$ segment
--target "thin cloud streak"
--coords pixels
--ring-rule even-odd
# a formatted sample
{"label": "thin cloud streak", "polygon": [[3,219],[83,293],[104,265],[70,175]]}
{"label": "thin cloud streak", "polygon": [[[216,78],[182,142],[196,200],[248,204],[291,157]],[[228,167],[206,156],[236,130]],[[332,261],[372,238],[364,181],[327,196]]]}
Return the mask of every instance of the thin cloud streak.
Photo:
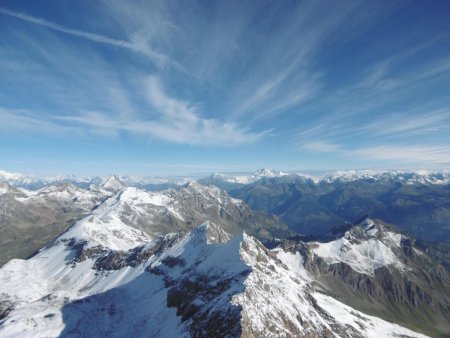
{"label": "thin cloud streak", "polygon": [[385,161],[390,163],[407,164],[413,163],[417,165],[423,165],[424,163],[428,166],[433,165],[441,166],[443,165],[447,166],[450,165],[450,147],[445,145],[439,146],[423,146],[419,145],[405,146],[380,145],[379,146],[363,148],[351,151],[347,154],[354,156],[360,156],[368,160]]}
{"label": "thin cloud streak", "polygon": [[32,132],[37,130],[56,135],[62,135],[66,133],[73,133],[77,129],[66,126],[62,126],[52,121],[46,119],[42,119],[41,115],[33,113],[25,109],[8,109],[0,106],[0,119],[2,122],[0,125],[0,129],[5,132],[13,130],[28,132]]}
{"label": "thin cloud streak", "polygon": [[400,74],[392,75],[393,70],[401,67],[404,63],[403,57],[412,56],[419,48],[415,49],[377,63],[358,80],[334,91],[321,98],[321,102],[312,102],[307,111],[312,112],[319,107],[328,107],[328,114],[319,114],[306,125],[299,128],[293,137],[296,142],[303,143],[326,139],[328,142],[341,143],[356,137],[367,143],[381,141],[388,138],[392,141],[406,140],[412,137],[421,138],[425,145],[433,139],[449,142],[450,128],[450,110],[443,108],[448,106],[447,99],[420,102],[420,109],[413,107],[404,108],[399,111],[391,111],[390,104],[396,105],[404,99],[411,98],[411,92],[418,92],[425,81],[429,83],[438,83],[450,70],[450,62],[440,59],[432,60],[422,67],[411,70],[407,68]]}
{"label": "thin cloud streak", "polygon": [[425,144],[432,141],[449,142],[450,128],[450,110],[443,108],[429,111],[416,109],[411,111],[388,113],[379,117],[376,116],[367,121],[362,122],[354,117],[353,121],[351,116],[342,116],[337,114],[326,117],[327,121],[324,121],[303,129],[296,134],[297,142],[304,143],[315,143],[325,142],[341,143],[347,140],[357,138],[363,142],[377,143],[389,140],[393,140],[398,143],[401,140],[421,139]]}
{"label": "thin cloud streak", "polygon": [[27,14],[14,12],[0,7],[0,13],[26,21],[31,23],[57,31],[74,36],[103,44],[109,45],[126,49],[135,52],[140,53],[150,58],[158,64],[165,64],[171,62],[166,56],[154,51],[144,44],[137,42],[133,42],[116,39],[97,34],[68,28],[41,18],[34,17]]}
{"label": "thin cloud streak", "polygon": [[413,164],[417,166],[423,166],[425,163],[427,167],[436,166],[448,166],[450,163],[450,146],[445,144],[425,145],[419,145],[415,144],[407,145],[392,145],[384,144],[358,147],[353,149],[346,148],[340,144],[329,143],[325,141],[317,141],[303,145],[302,149],[306,150],[313,153],[330,153],[350,159],[356,160],[384,162],[398,165]]}
{"label": "thin cloud streak", "polygon": [[409,136],[413,134],[416,135],[424,135],[440,131],[444,132],[446,131],[450,133],[450,109],[437,109],[439,110],[428,112],[423,112],[419,111],[393,114],[387,117],[377,119],[359,129],[360,132],[368,132],[372,135],[389,136],[400,136],[406,134]]}

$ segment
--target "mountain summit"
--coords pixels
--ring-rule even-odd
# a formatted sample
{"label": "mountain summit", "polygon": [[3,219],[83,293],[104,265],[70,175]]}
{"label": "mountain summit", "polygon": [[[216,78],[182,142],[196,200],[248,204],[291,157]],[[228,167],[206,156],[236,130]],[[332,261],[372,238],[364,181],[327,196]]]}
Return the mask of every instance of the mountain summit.
{"label": "mountain summit", "polygon": [[126,187],[124,183],[115,175],[110,175],[100,186],[100,187],[106,190],[113,192],[117,192],[125,188]]}

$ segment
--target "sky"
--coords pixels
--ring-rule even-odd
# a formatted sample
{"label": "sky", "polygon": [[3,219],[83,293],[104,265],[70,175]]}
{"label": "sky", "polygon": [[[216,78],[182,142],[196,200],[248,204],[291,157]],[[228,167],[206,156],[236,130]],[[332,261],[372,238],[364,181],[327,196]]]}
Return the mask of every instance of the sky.
{"label": "sky", "polygon": [[374,1],[263,1],[170,0],[166,1],[67,1],[46,1],[0,0],[0,170],[39,175],[72,174],[83,176],[112,174],[171,175],[205,172],[251,171],[263,167],[294,171],[310,169],[336,170],[372,168],[450,169],[450,1],[429,1],[386,0]]}

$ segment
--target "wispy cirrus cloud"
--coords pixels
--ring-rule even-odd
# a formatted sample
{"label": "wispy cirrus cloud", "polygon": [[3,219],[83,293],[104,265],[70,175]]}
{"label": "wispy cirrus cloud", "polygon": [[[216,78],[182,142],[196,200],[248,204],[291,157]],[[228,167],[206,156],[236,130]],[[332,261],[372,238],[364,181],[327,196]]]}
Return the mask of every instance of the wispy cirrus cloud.
{"label": "wispy cirrus cloud", "polygon": [[271,130],[256,132],[249,130],[234,123],[220,121],[216,119],[201,118],[195,107],[184,101],[168,96],[156,77],[150,76],[145,81],[145,94],[150,106],[145,109],[149,112],[148,116],[144,113],[128,116],[124,119],[116,115],[92,111],[70,116],[57,116],[56,120],[67,123],[73,123],[91,128],[93,132],[116,133],[123,131],[144,135],[171,142],[184,144],[228,146],[232,145],[252,143],[270,134]]}
{"label": "wispy cirrus cloud", "polygon": [[360,156],[367,160],[383,161],[387,163],[402,164],[413,164],[417,167],[434,165],[437,166],[446,166],[450,165],[450,147],[443,145],[430,146],[414,145],[401,146],[389,145],[377,145],[379,146],[367,147],[350,151],[349,154],[353,156]]}
{"label": "wispy cirrus cloud", "polygon": [[[348,84],[328,93],[320,103],[314,102],[307,108],[309,112],[326,107],[327,114],[318,114],[297,130],[296,140],[299,144],[321,142],[344,145],[349,149],[354,148],[356,144],[369,144],[373,145],[389,143],[393,145],[409,143],[413,144],[420,140],[424,146],[440,143],[444,146],[450,142],[450,114],[448,97],[438,94],[449,78],[450,70],[448,61],[438,58],[426,62],[419,67],[415,66],[411,69],[405,58],[412,57],[425,47],[421,46],[379,62],[369,68],[357,79]],[[427,100],[430,91],[436,91],[437,95],[431,100]]]}
{"label": "wispy cirrus cloud", "polygon": [[31,112],[27,109],[13,109],[2,107],[0,107],[0,119],[2,122],[0,125],[0,130],[7,132],[17,131],[27,133],[38,131],[43,132],[62,135],[68,132],[73,132],[76,130],[67,126],[62,127],[54,121],[50,121],[47,119],[43,119],[41,114]]}
{"label": "wispy cirrus cloud", "polygon": [[[3,122],[0,127],[4,131],[17,131],[35,134],[44,132],[48,135],[69,137],[80,136],[86,137],[90,134],[105,136],[117,136],[121,131],[150,137],[175,143],[203,145],[216,145],[226,147],[232,145],[245,144],[255,142],[264,137],[269,135],[270,130],[262,132],[252,132],[235,124],[225,123],[212,119],[202,119],[197,116],[193,116],[194,121],[187,126],[182,124],[182,120],[172,120],[164,118],[156,120],[134,117],[123,119],[114,114],[95,111],[82,112],[75,115],[54,116],[48,119],[42,119],[41,114],[31,112],[23,109],[15,110],[0,107],[0,118]],[[174,105],[184,105],[184,103],[170,99]]]}
{"label": "wispy cirrus cloud", "polygon": [[358,133],[368,133],[375,137],[381,137],[394,136],[398,138],[405,136],[410,137],[414,135],[422,137],[428,135],[437,136],[441,133],[445,135],[450,132],[450,109],[444,108],[443,108],[432,111],[425,111],[416,110],[407,112],[393,113],[383,117],[383,118],[378,117],[369,123],[362,126],[358,129]]}
{"label": "wispy cirrus cloud", "polygon": [[329,143],[325,141],[318,141],[303,145],[302,149],[315,153],[331,153],[345,159],[350,162],[364,163],[376,163],[380,165],[384,165],[388,164],[392,166],[398,166],[411,165],[418,168],[421,167],[429,168],[446,166],[450,165],[450,146],[446,144],[423,145],[417,144],[400,145],[388,144],[382,144],[362,146],[357,145],[351,148],[346,147],[341,144],[333,143]]}
{"label": "wispy cirrus cloud", "polygon": [[117,39],[98,34],[75,29],[68,28],[62,25],[40,18],[28,15],[28,14],[16,12],[0,7],[0,14],[6,15],[53,30],[84,39],[103,44],[126,49],[135,52],[140,53],[150,58],[158,64],[167,64],[172,62],[167,56],[155,51],[149,47],[150,46],[139,39],[134,39],[130,41]]}
{"label": "wispy cirrus cloud", "polygon": [[322,142],[339,144],[346,143],[350,140],[359,139],[357,143],[352,143],[348,144],[349,149],[360,143],[380,143],[388,141],[392,143],[402,143],[415,139],[421,140],[426,144],[432,142],[449,142],[450,128],[450,110],[446,108],[439,108],[430,110],[414,109],[409,111],[391,112],[379,115],[370,116],[362,119],[356,115],[344,116],[339,115],[331,116],[327,116],[326,120],[320,122],[308,128],[304,128],[297,133],[298,140],[301,144],[305,143],[314,145]]}

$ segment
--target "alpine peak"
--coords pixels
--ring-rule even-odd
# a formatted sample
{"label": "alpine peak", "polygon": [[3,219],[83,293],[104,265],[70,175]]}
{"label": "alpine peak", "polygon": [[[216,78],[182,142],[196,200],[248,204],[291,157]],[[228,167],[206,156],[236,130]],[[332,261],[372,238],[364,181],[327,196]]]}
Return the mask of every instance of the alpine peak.
{"label": "alpine peak", "polygon": [[124,183],[115,175],[112,175],[108,177],[101,186],[103,189],[115,192],[117,192],[125,188],[126,187]]}

